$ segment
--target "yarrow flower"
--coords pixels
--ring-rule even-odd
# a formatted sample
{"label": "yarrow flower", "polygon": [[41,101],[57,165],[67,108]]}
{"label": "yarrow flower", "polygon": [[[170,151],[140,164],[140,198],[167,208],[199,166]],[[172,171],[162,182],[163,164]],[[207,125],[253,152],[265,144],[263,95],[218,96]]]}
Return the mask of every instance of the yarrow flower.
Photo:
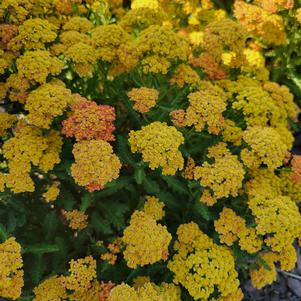
{"label": "yarrow flower", "polygon": [[52,185],[48,186],[46,191],[42,195],[46,202],[52,202],[56,200],[60,192],[59,183],[60,182],[54,182]]}
{"label": "yarrow flower", "polygon": [[258,236],[257,236],[255,228],[248,228],[246,225],[246,221],[241,217],[236,214],[232,209],[228,208],[224,208],[220,214],[219,219],[214,222],[215,230],[219,233],[221,242],[222,242],[231,247],[235,241],[239,240],[239,244],[242,250],[252,253],[258,252],[261,248],[262,242]]}
{"label": "yarrow flower", "polygon": [[121,44],[125,43],[130,37],[128,33],[120,26],[115,24],[111,24],[109,25],[105,25],[96,27],[92,32],[92,38],[95,44],[97,58],[110,62],[117,58],[118,50]]}
{"label": "yarrow flower", "polygon": [[50,83],[46,83],[31,92],[28,97],[24,108],[30,112],[27,116],[29,122],[34,125],[43,128],[49,128],[54,118],[63,114],[68,105],[72,104],[72,98],[71,91],[62,86]]}
{"label": "yarrow flower", "polygon": [[113,123],[115,120],[115,109],[108,105],[97,105],[95,102],[86,100],[84,98],[79,101],[74,103],[71,107],[71,112],[66,120],[61,124],[63,125],[62,132],[64,134],[68,137],[75,137],[77,141],[88,139],[87,140],[95,139],[107,141],[111,141],[116,140],[112,133],[116,129]]}
{"label": "yarrow flower", "polygon": [[208,126],[208,132],[214,134],[218,134],[221,130],[224,122],[224,118],[222,114],[226,109],[226,96],[223,91],[219,87],[215,86],[209,82],[202,82],[200,87],[200,91],[194,92],[188,95],[189,102],[189,106],[186,111],[185,118],[185,125],[190,126],[194,125],[196,130],[200,131],[204,130],[206,125]]}
{"label": "yarrow flower", "polygon": [[[5,178],[6,186],[11,189],[14,193],[25,192],[27,191],[32,192],[34,191],[34,184],[29,174],[31,169],[31,164],[38,166],[44,171],[46,172],[53,168],[55,164],[60,162],[59,154],[62,146],[62,141],[57,132],[53,131],[50,132],[48,137],[43,135],[41,130],[32,126],[27,125],[22,122],[17,125],[15,136],[5,141],[3,148],[3,155],[8,161],[9,172]],[[53,146],[53,138],[58,139],[56,143]]]}
{"label": "yarrow flower", "polygon": [[66,59],[70,60],[74,65],[74,69],[77,74],[81,77],[85,77],[90,76],[93,72],[93,65],[96,63],[97,57],[95,57],[95,49],[91,46],[85,43],[81,42],[80,42],[71,46],[66,50],[64,51],[64,55]]}
{"label": "yarrow flower", "polygon": [[21,255],[21,248],[20,244],[16,241],[15,237],[11,237],[1,244],[0,245],[0,297],[5,298],[16,300],[21,296],[21,291],[24,284],[23,277],[24,272],[22,268],[23,266],[23,261]]}
{"label": "yarrow flower", "polygon": [[227,148],[225,143],[220,143],[215,146],[209,148],[208,155],[209,158],[215,158],[214,163],[204,162],[202,166],[196,166],[194,173],[194,178],[200,181],[201,185],[212,191],[212,195],[215,200],[214,204],[217,199],[225,197],[233,196],[237,196],[240,188],[242,187],[242,182],[244,178],[245,172],[243,166],[239,161],[237,156],[232,154]]}
{"label": "yarrow flower", "polygon": [[157,221],[162,220],[165,215],[164,208],[164,203],[162,202],[157,198],[153,196],[146,196],[146,202],[144,203],[143,210],[146,214],[150,215],[153,219]]}
{"label": "yarrow flower", "polygon": [[280,45],[286,43],[286,35],[284,29],[284,24],[283,20],[281,16],[276,14],[272,14],[260,7],[252,4],[246,3],[245,1],[237,0],[234,5],[234,15],[238,20],[249,32],[254,34],[261,38],[265,42],[269,44]]}
{"label": "yarrow flower", "polygon": [[183,170],[184,161],[181,153],[178,149],[180,145],[184,142],[184,137],[175,127],[169,126],[165,123],[158,122],[154,122],[137,131],[131,131],[129,135],[129,143],[130,143],[132,152],[137,153],[142,153],[143,161],[148,162],[151,169],[162,167],[162,173],[165,175],[171,175],[175,174],[177,170]]}
{"label": "yarrow flower", "polygon": [[141,113],[145,113],[149,111],[151,108],[155,106],[159,96],[159,92],[156,89],[144,87],[140,87],[142,88],[135,88],[128,92],[127,96],[131,99],[130,100],[134,102],[133,106],[135,110]]}
{"label": "yarrow flower", "polygon": [[68,223],[69,227],[74,230],[82,230],[87,227],[88,223],[87,221],[88,217],[85,213],[78,210],[67,211],[63,210],[62,213],[64,217]]}
{"label": "yarrow flower", "polygon": [[25,48],[28,50],[40,49],[44,49],[47,44],[54,41],[58,35],[56,33],[57,27],[46,20],[38,18],[33,18],[35,19],[30,19],[26,20],[23,24],[18,27],[18,35],[9,42],[9,47],[14,50],[20,50],[21,48]]}
{"label": "yarrow flower", "polygon": [[137,287],[132,287],[126,284],[122,284],[118,285],[112,289],[108,297],[108,301],[128,301],[126,300],[137,301],[159,300],[170,301],[181,301],[180,291],[179,287],[178,287],[173,284],[164,283],[157,285],[151,282],[147,282],[142,285]]}
{"label": "yarrow flower", "polygon": [[104,185],[114,179],[118,178],[121,164],[117,156],[113,152],[113,150],[111,146],[108,142],[100,140],[92,140],[88,141],[81,141],[76,143],[73,148],[73,152],[75,159],[75,163],[72,164],[71,169],[71,173],[76,183],[82,186],[86,186],[87,190],[91,191],[103,189]]}
{"label": "yarrow flower", "polygon": [[256,229],[258,234],[263,235],[268,235],[264,242],[271,247],[273,251],[280,252],[287,246],[292,244],[296,237],[300,234],[301,218],[297,205],[288,196],[280,196],[269,198],[265,198],[261,196],[255,196],[249,200],[249,207],[251,210],[257,224]]}
{"label": "yarrow flower", "polygon": [[5,112],[0,112],[0,137],[5,135],[6,131],[7,130],[11,128],[17,120],[17,117],[14,115],[9,114]]}
{"label": "yarrow flower", "polygon": [[287,147],[282,140],[280,135],[276,130],[270,127],[251,127],[244,132],[243,137],[244,141],[251,147],[251,151],[262,163],[266,164],[269,169],[274,169],[281,166],[288,151]]}
{"label": "yarrow flower", "polygon": [[60,73],[63,67],[63,62],[58,59],[58,58],[51,56],[50,52],[45,50],[37,50],[35,51],[31,51],[25,52],[22,56],[18,58],[16,62],[19,75],[31,81],[34,81],[41,84],[46,83],[46,78],[47,80],[48,75],[56,75]]}
{"label": "yarrow flower", "polygon": [[90,256],[86,256],[85,258],[81,258],[77,260],[71,260],[69,264],[71,265],[69,269],[70,275],[61,277],[62,285],[68,290],[79,292],[87,291],[92,287],[92,282],[96,277],[96,261]]}
{"label": "yarrow flower", "polygon": [[142,266],[154,263],[161,260],[167,260],[169,254],[168,249],[169,244],[172,238],[166,227],[156,223],[156,220],[150,215],[141,211],[135,211],[131,217],[130,224],[124,231],[122,239],[126,246],[124,253],[124,257],[129,268],[135,268],[138,266]]}
{"label": "yarrow flower", "polygon": [[174,281],[177,285],[179,283],[184,286],[192,297],[196,300],[202,299],[207,300],[216,289],[220,298],[226,298],[233,293],[241,296],[235,300],[242,300],[242,294],[239,285],[238,274],[235,269],[235,263],[234,258],[230,250],[223,246],[216,245],[210,238],[199,229],[198,224],[192,223],[180,225],[177,231],[178,239],[174,245],[174,249],[176,253],[173,258],[168,264],[168,268],[175,274]]}

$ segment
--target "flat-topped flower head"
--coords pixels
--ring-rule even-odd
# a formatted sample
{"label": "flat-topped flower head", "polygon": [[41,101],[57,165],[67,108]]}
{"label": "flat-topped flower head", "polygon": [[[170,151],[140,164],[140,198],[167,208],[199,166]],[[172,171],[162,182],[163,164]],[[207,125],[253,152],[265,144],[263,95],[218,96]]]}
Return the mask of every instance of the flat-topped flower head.
{"label": "flat-topped flower head", "polygon": [[132,152],[137,153],[142,153],[143,161],[148,162],[151,169],[162,167],[162,173],[166,175],[171,175],[175,174],[177,170],[183,170],[184,160],[181,153],[178,149],[180,145],[184,142],[184,137],[175,127],[169,126],[163,122],[154,122],[137,131],[131,131],[129,135],[129,143],[130,143]]}

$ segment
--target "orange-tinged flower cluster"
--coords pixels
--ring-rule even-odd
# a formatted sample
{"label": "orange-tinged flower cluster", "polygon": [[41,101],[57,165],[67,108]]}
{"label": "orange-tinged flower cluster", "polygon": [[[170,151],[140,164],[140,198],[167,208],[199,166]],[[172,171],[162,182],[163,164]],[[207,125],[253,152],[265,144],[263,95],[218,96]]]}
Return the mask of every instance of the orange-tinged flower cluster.
{"label": "orange-tinged flower cluster", "polygon": [[74,144],[73,153],[75,160],[71,167],[71,173],[76,183],[82,186],[84,186],[90,191],[99,190],[103,189],[104,185],[109,182],[118,177],[121,166],[120,160],[118,158],[113,152],[111,145],[107,142],[102,140],[90,140],[86,141],[84,140]]}
{"label": "orange-tinged flower cluster", "polygon": [[191,85],[198,86],[200,83],[200,78],[197,72],[188,65],[184,64],[180,64],[175,71],[175,72],[170,80],[170,83],[179,87],[183,87],[185,85]]}
{"label": "orange-tinged flower cluster", "polygon": [[168,247],[172,238],[166,227],[156,223],[156,220],[150,215],[142,211],[135,211],[131,217],[130,224],[125,230],[122,239],[126,246],[124,253],[124,257],[127,263],[130,268],[135,268],[138,266],[143,266],[148,264],[152,264],[161,260],[167,260],[169,254]]}
{"label": "orange-tinged flower cluster", "polygon": [[128,92],[127,94],[131,101],[134,102],[133,108],[137,111],[141,113],[147,113],[151,108],[155,106],[159,96],[159,92],[156,89],[144,87],[140,87],[142,88],[135,88]]}
{"label": "orange-tinged flower cluster", "polygon": [[23,261],[21,255],[21,248],[20,244],[16,241],[15,237],[11,237],[1,244],[0,245],[0,297],[4,298],[8,298],[13,300],[17,300],[21,295],[21,291],[24,284],[23,279]]}
{"label": "orange-tinged flower cluster", "polygon": [[68,105],[72,104],[72,96],[70,91],[64,87],[59,85],[48,83],[46,83],[41,86],[35,90],[30,93],[28,97],[25,105],[25,109],[29,111],[27,118],[30,123],[41,128],[49,128],[54,118],[63,114]]}
{"label": "orange-tinged flower cluster", "polygon": [[184,136],[174,127],[162,122],[154,122],[137,131],[131,131],[129,135],[129,143],[130,143],[132,152],[137,153],[142,153],[143,161],[148,162],[151,169],[162,167],[162,173],[165,175],[171,175],[175,174],[177,170],[183,170],[184,161],[181,153],[178,149],[180,145],[184,142]]}
{"label": "orange-tinged flower cluster", "polygon": [[271,13],[264,9],[259,6],[253,5],[240,0],[236,0],[234,7],[234,15],[243,26],[251,33],[257,36],[262,39],[265,43],[277,45],[286,44],[286,35],[284,29],[284,22],[281,16],[276,14]]}
{"label": "orange-tinged flower cluster", "polygon": [[86,228],[88,224],[88,215],[85,214],[85,213],[78,210],[67,211],[63,210],[62,213],[67,222],[69,227],[74,230],[82,230]]}
{"label": "orange-tinged flower cluster", "polygon": [[[208,158],[215,158],[214,163],[205,162],[200,166],[196,166],[194,173],[194,178],[200,181],[201,185],[212,191],[211,195],[215,201],[208,202],[208,200],[201,198],[202,202],[212,205],[219,199],[225,197],[233,196],[237,196],[239,191],[242,186],[242,182],[244,178],[245,172],[243,166],[239,161],[237,156],[232,154],[227,148],[225,143],[221,143],[210,148],[208,154]],[[208,193],[204,195],[208,198]]]}
{"label": "orange-tinged flower cluster", "polygon": [[63,125],[62,132],[64,134],[68,137],[75,137],[77,141],[84,140],[89,140],[94,139],[107,141],[111,141],[115,140],[115,139],[112,133],[115,129],[115,127],[113,123],[115,119],[115,109],[108,105],[97,105],[95,102],[84,99],[74,103],[71,108],[72,110],[68,117],[62,124]]}
{"label": "orange-tinged flower cluster", "polygon": [[291,177],[292,175],[292,180],[297,183],[300,183],[301,179],[301,156],[299,155],[293,155],[292,162],[291,160],[292,168],[292,172]]}
{"label": "orange-tinged flower cluster", "polygon": [[[176,253],[173,258],[168,264],[169,269],[175,274],[174,281],[177,285],[179,283],[184,286],[195,300],[208,300],[212,293],[217,289],[220,296],[225,298],[229,295],[234,293],[240,291],[239,286],[238,274],[235,269],[235,263],[234,258],[230,250],[223,246],[216,245],[211,238],[210,238],[199,229],[198,224],[192,223],[180,225],[177,231],[178,239],[174,246]],[[236,300],[242,300],[242,297]]]}

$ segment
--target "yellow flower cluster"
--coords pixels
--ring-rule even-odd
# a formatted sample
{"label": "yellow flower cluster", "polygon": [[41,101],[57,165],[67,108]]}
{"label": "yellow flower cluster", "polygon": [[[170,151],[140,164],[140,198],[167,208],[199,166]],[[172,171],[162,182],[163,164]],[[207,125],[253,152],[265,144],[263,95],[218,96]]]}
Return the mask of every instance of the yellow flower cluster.
{"label": "yellow flower cluster", "polygon": [[67,294],[66,289],[61,283],[61,277],[55,276],[53,276],[45,280],[36,287],[35,287],[33,291],[35,295],[35,296],[32,301],[52,301],[63,300],[67,300]]}
{"label": "yellow flower cluster", "polygon": [[63,210],[62,213],[64,217],[68,223],[69,227],[74,230],[82,230],[87,227],[88,223],[87,218],[88,220],[88,217],[85,213],[78,210],[67,211]]}
{"label": "yellow flower cluster", "polygon": [[108,297],[108,301],[129,301],[127,300],[136,301],[176,301],[180,301],[181,299],[180,289],[173,284],[163,283],[160,285],[156,285],[151,282],[147,282],[142,285],[134,288],[126,284],[121,284],[112,289]]}
{"label": "yellow flower cluster", "polygon": [[71,46],[65,51],[64,52],[65,57],[73,63],[74,63],[74,69],[78,74],[80,77],[84,77],[89,76],[92,74],[93,70],[93,66],[96,62],[97,58],[95,55],[95,51],[92,46],[82,42],[80,42]]}
{"label": "yellow flower cluster", "polygon": [[[138,63],[138,59],[140,58],[144,72],[148,73],[149,72],[166,74],[167,73],[172,61],[177,59],[186,60],[189,53],[189,47],[188,43],[172,30],[164,26],[152,25],[142,31],[136,40],[128,42],[125,48],[121,49],[121,52],[119,56],[122,63],[128,65],[127,60],[135,61],[136,56],[136,64]],[[129,58],[127,48],[132,49],[132,54],[133,58]]]}
{"label": "yellow flower cluster", "polygon": [[113,150],[111,146],[108,142],[100,140],[91,140],[87,141],[81,141],[74,144],[73,150],[73,154],[75,158],[75,163],[72,164],[71,169],[71,173],[76,183],[82,186],[86,186],[86,188],[90,191],[98,190],[103,189],[104,185],[109,182],[118,177],[121,166],[120,160],[118,158],[113,152]]}
{"label": "yellow flower cluster", "polygon": [[198,86],[200,83],[200,78],[197,72],[188,65],[184,64],[179,64],[181,65],[178,65],[173,75],[170,80],[170,83],[179,87],[183,87],[185,85],[191,85]]}
{"label": "yellow flower cluster", "polygon": [[49,128],[54,118],[63,114],[68,105],[72,104],[72,98],[71,91],[62,86],[50,83],[46,83],[31,92],[28,97],[25,105],[25,109],[30,112],[27,116],[28,121],[32,124],[41,128]]}
{"label": "yellow flower cluster", "polygon": [[18,58],[16,62],[19,75],[31,81],[34,81],[41,84],[45,83],[48,75],[56,75],[60,73],[63,67],[63,62],[58,59],[58,58],[51,56],[50,52],[45,50],[38,50],[34,51],[30,51],[26,52]]}
{"label": "yellow flower cluster", "polygon": [[6,131],[7,130],[11,128],[17,120],[17,117],[14,115],[9,114],[5,112],[0,112],[0,137],[5,135]]}
{"label": "yellow flower cluster", "polygon": [[236,214],[232,209],[228,208],[224,208],[220,214],[219,219],[214,222],[215,230],[219,233],[221,242],[231,247],[235,241],[239,240],[239,244],[241,248],[249,253],[253,253],[257,252],[261,250],[262,242],[258,236],[254,228],[248,228],[246,225],[246,221],[241,217]]}
{"label": "yellow flower cluster", "polygon": [[33,1],[31,0],[2,0],[0,4],[0,15],[2,19],[8,9],[10,11],[9,18],[10,22],[18,24],[23,22],[26,18],[30,10],[32,9],[33,5]]}
{"label": "yellow flower cluster", "polygon": [[87,257],[76,260],[70,260],[70,266],[69,270],[70,274],[69,276],[62,276],[62,283],[64,287],[68,290],[79,292],[84,292],[89,290],[92,286],[92,282],[96,277],[96,262],[91,256],[87,256]]}
{"label": "yellow flower cluster", "polygon": [[142,8],[133,9],[128,11],[122,18],[119,23],[127,32],[131,32],[136,29],[142,30],[152,25],[162,25],[163,21],[164,21],[165,17],[163,12],[159,10],[155,10],[151,8],[145,7],[140,7]]}
{"label": "yellow flower cluster", "polygon": [[52,202],[56,200],[60,192],[59,184],[58,182],[54,182],[52,185],[48,186],[46,191],[42,195],[46,202]]}
{"label": "yellow flower cluster", "polygon": [[56,26],[50,23],[46,20],[38,18],[33,18],[35,19],[30,19],[26,20],[23,24],[18,27],[18,35],[10,41],[8,45],[11,49],[15,50],[19,50],[23,48],[29,50],[40,49],[44,49],[47,44],[54,41],[57,37],[56,30]]}
{"label": "yellow flower cluster", "polygon": [[214,85],[209,82],[203,82],[200,86],[200,91],[194,92],[188,95],[189,102],[189,106],[186,111],[185,118],[185,123],[188,127],[194,125],[196,130],[200,131],[204,130],[206,125],[208,126],[208,132],[214,134],[219,134],[222,128],[224,122],[224,118],[222,114],[226,109],[226,94],[219,87]]}
{"label": "yellow flower cluster", "polygon": [[[203,42],[203,46],[206,52],[211,54],[214,58],[217,63],[222,63],[227,66],[233,68],[239,68],[245,64],[246,60],[243,50],[244,49],[247,36],[247,34],[242,26],[238,23],[229,19],[225,18],[224,19],[212,22],[207,26],[204,32]],[[227,50],[225,53],[225,49]]]}
{"label": "yellow flower cluster", "polygon": [[235,122],[229,119],[225,119],[225,120],[222,132],[223,137],[225,142],[231,142],[235,145],[241,145],[242,135],[243,137],[243,131],[240,127],[236,126]]}
{"label": "yellow flower cluster", "polygon": [[165,215],[164,208],[164,203],[162,202],[157,198],[153,196],[146,196],[146,201],[144,204],[143,210],[146,214],[150,216],[156,221],[162,220]]}
{"label": "yellow flower cluster", "polygon": [[169,244],[172,238],[166,227],[156,223],[156,220],[145,212],[141,211],[135,211],[131,217],[130,224],[124,231],[122,239],[126,246],[124,253],[124,257],[129,268],[135,268],[138,266],[142,266],[154,263],[161,260],[167,260],[169,254],[168,249]]}
{"label": "yellow flower cluster", "polygon": [[285,158],[288,152],[288,148],[281,138],[280,134],[274,129],[270,127],[262,127],[256,126],[248,129],[244,132],[243,137],[244,141],[251,147],[251,151],[255,156],[257,158],[270,169],[272,170],[282,165]]}
{"label": "yellow flower cluster", "polygon": [[286,196],[280,196],[268,198],[265,198],[261,196],[256,196],[251,198],[248,203],[257,224],[256,229],[257,233],[261,235],[270,235],[265,240],[266,244],[271,247],[273,251],[280,252],[289,245],[291,245],[295,239],[300,233],[301,221],[301,217],[296,203]]}
{"label": "yellow flower cluster", "polygon": [[[210,238],[199,229],[198,224],[192,223],[180,225],[177,231],[178,239],[175,244],[174,248],[176,252],[173,258],[168,264],[169,269],[175,274],[174,281],[177,285],[179,283],[184,286],[195,300],[208,300],[212,293],[217,289],[220,297],[225,298],[229,295],[240,290],[239,285],[238,274],[235,269],[235,263],[234,258],[230,250],[223,246],[216,245]],[[242,297],[237,301],[242,300]]]}
{"label": "yellow flower cluster", "polygon": [[281,190],[282,194],[288,196],[294,201],[298,203],[301,202],[301,183],[293,181],[292,174],[284,171],[280,173],[280,180]]}
{"label": "yellow flower cluster", "polygon": [[83,33],[87,33],[92,30],[93,26],[92,22],[91,22],[87,19],[83,17],[77,16],[73,16],[75,17],[72,17],[65,23],[63,27],[64,31],[74,31]]}
{"label": "yellow flower cluster", "polygon": [[239,21],[250,33],[254,34],[263,40],[263,42],[270,44],[279,45],[286,43],[286,35],[284,29],[284,23],[282,17],[279,15],[270,13],[263,8],[262,7],[247,3],[245,1],[237,0],[234,5],[234,15]]}
{"label": "yellow flower cluster", "polygon": [[181,153],[178,149],[180,145],[184,142],[184,137],[175,127],[166,125],[166,123],[157,121],[150,124],[137,131],[131,131],[129,135],[129,142],[133,153],[142,153],[143,161],[148,162],[151,169],[162,167],[162,173],[165,175],[174,175],[178,170],[183,170],[184,160]]}
{"label": "yellow flower cluster", "polygon": [[[31,164],[38,166],[44,171],[46,172],[53,168],[56,163],[60,162],[59,155],[62,144],[61,138],[57,132],[53,131],[50,132],[49,136],[43,136],[42,132],[40,129],[27,125],[23,123],[19,123],[16,129],[15,136],[5,141],[3,145],[3,155],[8,161],[9,172],[5,178],[6,186],[11,189],[14,193],[25,192],[31,192],[35,189],[34,184],[29,174],[31,169]],[[56,148],[53,150],[53,137],[56,141]]]}
{"label": "yellow flower cluster", "polygon": [[77,301],[98,301],[100,296],[101,286],[96,280],[96,261],[90,256],[76,260],[71,260],[70,263],[69,276],[53,276],[45,280],[33,289],[35,296],[32,301],[56,301],[60,300]]}
{"label": "yellow flower cluster", "polygon": [[140,87],[142,88],[135,88],[128,92],[127,94],[131,101],[134,102],[133,108],[137,111],[141,113],[147,113],[151,108],[155,106],[157,101],[159,97],[159,93],[156,89],[144,87]]}
{"label": "yellow flower cluster", "polygon": [[112,62],[117,58],[119,49],[120,46],[130,39],[129,34],[119,25],[113,24],[105,25],[96,27],[92,32],[92,37],[94,44],[95,42],[96,54],[97,58],[101,59],[105,61]]}
{"label": "yellow flower cluster", "polygon": [[[244,178],[245,172],[243,166],[239,161],[237,156],[232,154],[227,148],[225,143],[220,143],[210,148],[209,147],[208,156],[210,158],[215,158],[214,163],[205,162],[200,166],[196,166],[194,173],[194,178],[200,181],[201,185],[213,192],[211,194],[213,198],[212,205],[219,199],[225,197],[233,196],[237,196],[239,191],[242,186],[242,182]],[[209,205],[207,200],[201,198],[201,200]],[[208,197],[208,191],[205,195],[205,197]]]}
{"label": "yellow flower cluster", "polygon": [[4,243],[0,244],[0,297],[5,298],[16,300],[21,296],[21,291],[24,284],[23,279],[23,275],[24,273],[22,269],[23,265],[21,254],[21,247],[14,237],[10,237],[12,238],[7,239]]}
{"label": "yellow flower cluster", "polygon": [[267,268],[262,265],[256,270],[252,270],[250,273],[252,283],[255,288],[259,289],[265,286],[266,285],[271,283],[275,281],[277,277],[277,272],[274,266],[275,257],[274,253],[270,252],[261,255],[261,257],[266,263],[269,266],[270,270],[266,269]]}

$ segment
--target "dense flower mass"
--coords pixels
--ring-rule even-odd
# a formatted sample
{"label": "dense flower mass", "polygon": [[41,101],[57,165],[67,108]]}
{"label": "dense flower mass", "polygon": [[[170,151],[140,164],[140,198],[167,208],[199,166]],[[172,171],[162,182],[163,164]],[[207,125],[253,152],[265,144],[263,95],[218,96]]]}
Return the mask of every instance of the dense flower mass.
{"label": "dense flower mass", "polygon": [[63,121],[63,125],[62,132],[68,137],[75,137],[78,141],[87,139],[88,140],[94,139],[98,139],[106,141],[111,141],[115,139],[112,133],[115,129],[115,127],[113,123],[115,119],[115,111],[113,107],[106,105],[98,105],[94,102],[83,99],[79,101],[74,103],[71,108],[72,110],[67,119]]}
{"label": "dense flower mass", "polygon": [[245,282],[251,280],[252,287],[260,289],[276,280],[279,269],[288,272],[295,268],[297,260],[297,242],[301,237],[301,158],[299,151],[301,81],[299,74],[301,63],[301,2],[290,0],[217,1],[210,0],[0,0],[0,299],[44,301],[237,301],[248,299]]}
{"label": "dense flower mass", "polygon": [[138,301],[156,300],[175,301],[179,301],[181,300],[180,296],[180,292],[179,288],[172,284],[163,283],[159,286],[155,285],[156,284],[150,282],[146,282],[145,284],[136,288],[132,287],[128,285],[124,284],[119,285],[112,289],[108,297],[108,301],[125,301],[129,300]]}
{"label": "dense flower mass", "polygon": [[72,103],[71,91],[59,85],[51,84],[46,83],[30,93],[28,97],[26,102],[25,109],[29,111],[28,117],[28,121],[32,124],[42,128],[49,128],[54,118],[63,114],[68,105]]}
{"label": "dense flower mass", "polygon": [[130,143],[132,152],[137,153],[142,153],[144,162],[148,162],[151,169],[162,167],[162,173],[168,175],[175,174],[177,170],[182,170],[184,164],[182,155],[178,148],[184,141],[184,137],[175,127],[169,126],[165,123],[158,122],[154,122],[137,131],[131,131],[129,135],[129,143]]}
{"label": "dense flower mass", "polygon": [[109,143],[102,140],[91,140],[87,141],[82,141],[78,142],[74,145],[73,152],[75,160],[71,167],[71,173],[75,180],[79,185],[84,186],[90,191],[98,190],[103,189],[104,185],[118,177],[121,164],[117,156],[113,152],[113,150]]}
{"label": "dense flower mass", "polygon": [[41,84],[45,83],[48,75],[55,75],[60,73],[63,67],[63,63],[57,58],[52,56],[48,51],[44,50],[38,50],[32,51],[25,52],[25,54],[19,58],[18,58],[16,63],[17,65],[19,75],[31,81],[34,81]]}
{"label": "dense flower mass", "polygon": [[23,277],[24,272],[22,268],[23,266],[23,261],[21,255],[21,247],[14,237],[11,237],[1,244],[0,245],[0,296],[3,298],[8,298],[13,300],[17,300],[21,295],[21,291],[24,284]]}
{"label": "dense flower mass", "polygon": [[156,223],[156,220],[145,212],[139,211],[135,211],[131,218],[130,225],[126,228],[122,239],[126,246],[124,253],[124,257],[127,263],[130,268],[136,268],[136,267],[154,263],[161,260],[167,260],[169,252],[168,247],[171,240],[171,236],[167,230],[166,227]]}
{"label": "dense flower mass", "polygon": [[134,109],[141,113],[145,113],[149,111],[150,109],[156,105],[156,101],[158,100],[159,94],[157,90],[155,89],[143,87],[139,89],[135,88],[128,92],[127,96],[131,99],[130,100],[134,102],[134,106],[133,104]]}
{"label": "dense flower mass", "polygon": [[[217,199],[230,196],[228,195],[237,196],[239,191],[242,186],[242,182],[245,174],[243,166],[239,161],[238,158],[229,151],[224,143],[221,143],[217,145],[210,148],[208,153],[208,157],[215,159],[213,164],[210,164],[207,160],[202,166],[198,166],[195,168],[194,175],[195,179],[198,179],[203,186],[208,188],[212,191],[213,199],[217,200]],[[201,201],[206,202],[205,200],[201,198]]]}
{"label": "dense flower mass", "polygon": [[[210,295],[214,292],[216,287],[221,297],[227,297],[233,293],[239,291],[239,282],[237,278],[237,274],[235,267],[234,259],[229,249],[225,247],[217,245],[193,223],[180,225],[177,231],[178,239],[174,248],[176,253],[168,265],[169,269],[175,273],[174,281],[184,286],[195,300],[201,299],[208,300]],[[241,298],[233,299],[234,300],[242,300],[242,295],[240,294]]]}

